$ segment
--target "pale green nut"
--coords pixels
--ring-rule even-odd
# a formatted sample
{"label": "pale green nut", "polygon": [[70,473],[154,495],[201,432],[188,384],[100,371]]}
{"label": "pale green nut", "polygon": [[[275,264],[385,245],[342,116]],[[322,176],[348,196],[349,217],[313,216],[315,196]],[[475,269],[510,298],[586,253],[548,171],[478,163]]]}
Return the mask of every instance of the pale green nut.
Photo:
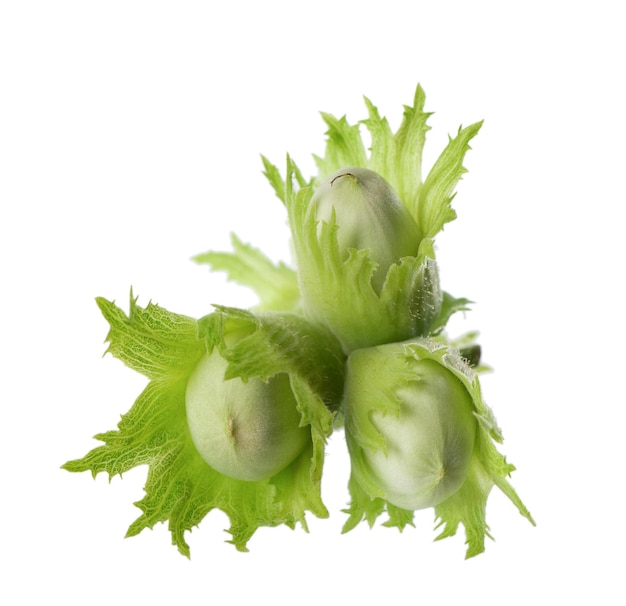
{"label": "pale green nut", "polygon": [[416,255],[419,243],[418,226],[390,184],[379,174],[369,169],[357,167],[348,167],[337,171],[320,184],[311,201],[311,209],[317,220],[330,222],[334,211],[336,223],[339,228],[337,234],[338,244],[343,251],[353,248],[357,250],[369,249],[370,257],[379,265],[373,276],[373,283],[378,292],[382,286],[389,267],[403,257]]}
{"label": "pale green nut", "polygon": [[310,431],[300,425],[300,414],[286,374],[275,375],[266,382],[258,378],[251,378],[245,383],[237,377],[224,380],[228,362],[216,351],[203,357],[189,379],[186,392],[186,406],[188,425],[194,445],[207,464],[220,473],[239,480],[256,481],[268,479],[281,471],[297,457],[311,440]]}
{"label": "pale green nut", "polygon": [[434,359],[419,359],[403,353],[405,343],[395,343],[355,351],[349,356],[345,395],[346,434],[355,477],[372,496],[381,496],[391,504],[407,510],[416,510],[436,506],[456,492],[465,481],[473,454],[477,428],[472,399],[464,384],[449,370]]}

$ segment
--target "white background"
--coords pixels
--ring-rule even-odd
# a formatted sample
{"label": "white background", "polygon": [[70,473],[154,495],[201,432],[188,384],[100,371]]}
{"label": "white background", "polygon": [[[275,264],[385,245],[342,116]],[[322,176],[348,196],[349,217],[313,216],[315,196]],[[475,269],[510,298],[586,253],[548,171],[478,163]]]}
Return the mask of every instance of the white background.
{"label": "white background", "polygon": [[[3,2],[0,9],[0,115],[2,454],[2,602],[84,604],[357,604],[624,604],[624,361],[624,107],[624,35],[619,2],[367,2],[315,1],[207,2],[25,1]],[[142,497],[145,467],[112,480],[62,472],[60,465],[98,445],[90,436],[114,428],[145,382],[103,351],[107,327],[93,300],[100,295],[126,306],[131,284],[139,298],[194,317],[206,314],[212,302],[248,306],[255,298],[188,259],[197,252],[228,249],[231,229],[276,259],[289,259],[284,210],[261,175],[260,152],[281,165],[288,150],[309,174],[314,168],[309,154],[324,150],[320,109],[356,120],[365,117],[364,93],[397,125],[418,81],[423,85],[432,116],[426,168],[457,127],[485,118],[485,126],[473,143],[455,204],[459,217],[438,240],[443,287],[477,302],[473,311],[454,323],[454,331],[480,328],[485,358],[496,370],[484,379],[484,392],[505,433],[504,453],[518,468],[511,480],[539,524],[534,529],[494,490],[487,510],[493,536],[484,554],[465,562],[463,534],[434,544],[432,510],[418,513],[415,529],[360,528],[342,537],[349,465],[340,434],[330,441],[323,488],[330,519],[310,519],[310,530],[261,529],[243,555],[225,542],[226,517],[214,511],[190,534],[191,562],[177,554],[163,525],[124,541],[125,529],[140,513],[132,504]]]}

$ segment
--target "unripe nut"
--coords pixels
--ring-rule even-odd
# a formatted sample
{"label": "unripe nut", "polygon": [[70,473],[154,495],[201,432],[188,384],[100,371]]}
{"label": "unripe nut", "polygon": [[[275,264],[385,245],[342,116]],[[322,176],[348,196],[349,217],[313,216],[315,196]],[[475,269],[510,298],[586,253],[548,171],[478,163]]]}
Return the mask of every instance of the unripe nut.
{"label": "unripe nut", "polygon": [[389,267],[403,257],[416,255],[419,242],[418,226],[390,184],[379,174],[371,170],[358,167],[348,167],[335,172],[319,185],[311,201],[311,209],[317,219],[329,222],[334,211],[338,228],[337,237],[340,248],[345,251],[350,248],[359,250],[368,249],[373,260],[379,265],[373,277],[373,283],[379,290],[382,285]]}
{"label": "unripe nut", "polygon": [[203,357],[190,377],[186,392],[186,405],[188,425],[194,445],[201,456],[213,469],[225,475],[239,480],[256,481],[268,479],[282,470],[300,454],[310,439],[310,432],[300,425],[300,414],[286,374],[274,375],[267,383],[258,378],[250,378],[245,384],[239,377],[224,380],[228,362],[215,350]]}
{"label": "unripe nut", "polygon": [[[350,355],[346,391],[346,431],[349,445],[362,456],[370,480],[383,491],[388,502],[403,509],[414,510],[435,506],[456,492],[465,481],[473,453],[477,425],[471,396],[465,386],[452,372],[433,359],[411,360],[396,355],[400,344],[390,344],[368,349],[358,350]],[[352,439],[352,419],[358,415],[367,415],[372,424],[385,439],[385,449],[362,447]],[[398,408],[397,415],[390,411],[385,414],[375,407],[375,401],[389,393]],[[407,372],[414,374],[414,379],[406,381]]]}

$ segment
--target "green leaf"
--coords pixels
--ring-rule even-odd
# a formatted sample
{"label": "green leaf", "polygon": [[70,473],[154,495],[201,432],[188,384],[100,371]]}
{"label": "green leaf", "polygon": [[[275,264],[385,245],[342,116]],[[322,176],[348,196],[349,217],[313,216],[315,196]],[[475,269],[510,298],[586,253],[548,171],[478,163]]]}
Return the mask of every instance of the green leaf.
{"label": "green leaf", "polygon": [[451,316],[460,311],[469,311],[469,305],[473,303],[473,302],[465,298],[456,298],[444,291],[440,310],[438,315],[431,326],[431,334],[439,334],[445,327]]}
{"label": "green leaf", "polygon": [[419,194],[422,184],[422,154],[428,127],[426,122],[432,114],[424,112],[425,96],[422,86],[417,85],[412,106],[405,106],[403,121],[394,135],[385,117],[381,117],[377,109],[368,98],[364,99],[370,116],[361,122],[366,126],[371,136],[371,153],[367,166],[383,176],[394,188],[413,217],[417,217],[418,210]]}
{"label": "green leaf", "polygon": [[392,132],[387,119],[385,117],[381,117],[378,110],[366,96],[365,103],[370,117],[360,122],[365,125],[370,133],[371,137],[370,157],[368,163],[368,167],[384,177],[389,183],[398,182],[398,176],[395,165],[397,152],[396,140]]}
{"label": "green leaf", "polygon": [[261,157],[264,168],[263,174],[266,176],[276,195],[284,204],[285,202],[285,182],[276,166],[271,163],[263,154]]}
{"label": "green leaf", "polygon": [[486,520],[486,502],[493,485],[498,486],[517,508],[521,515],[535,525],[533,518],[507,479],[515,467],[507,462],[505,457],[497,451],[487,432],[483,430],[478,432],[475,453],[466,481],[460,489],[447,500],[435,507],[435,512],[438,519],[437,529],[443,526],[443,531],[435,538],[438,540],[455,535],[461,522],[465,529],[467,549],[465,558],[470,558],[484,552],[484,537],[492,538]]}
{"label": "green leaf", "polygon": [[[62,468],[73,472],[90,471],[93,476],[105,471],[111,478],[141,464],[149,466],[144,498],[135,504],[143,513],[130,525],[127,535],[133,536],[159,522],[167,522],[174,544],[183,555],[190,556],[184,534],[195,526],[215,507],[224,511],[230,519],[231,542],[241,551],[247,550],[247,542],[259,527],[285,524],[292,528],[299,522],[306,528],[305,513],[307,509],[321,518],[328,514],[321,500],[320,487],[325,441],[332,430],[333,415],[326,406],[326,402],[337,407],[342,387],[343,359],[338,343],[323,330],[293,316],[282,322],[280,316],[269,314],[258,320],[249,312],[226,309],[198,322],[151,304],[143,310],[132,297],[129,316],[112,303],[100,298],[97,302],[111,325],[108,351],[134,369],[147,375],[151,380],[127,414],[123,415],[117,429],[95,436],[104,444],[95,448],[83,458],[67,462]],[[192,441],[186,420],[185,395],[187,381],[201,357],[215,346],[232,358],[231,370],[233,375],[249,377],[258,372],[265,376],[275,372],[287,372],[301,416],[301,426],[311,428],[311,442],[293,462],[269,480],[254,482],[236,480],[216,472],[200,457]],[[267,353],[269,366],[259,369],[253,355],[245,356],[246,343],[252,353],[258,347]],[[237,318],[239,311],[243,321],[234,323],[235,332],[229,333],[229,318]],[[294,343],[298,338],[302,347],[293,361]],[[312,356],[326,360],[321,365],[311,364]],[[325,348],[323,357],[317,346]]]}
{"label": "green leaf", "polygon": [[386,504],[384,500],[380,498],[372,498],[361,486],[355,479],[353,475],[351,475],[348,486],[351,498],[351,501],[348,509],[342,511],[350,516],[343,526],[342,533],[346,533],[355,528],[360,522],[365,520],[371,528],[374,524],[376,520],[385,510]]}
{"label": "green leaf", "polygon": [[403,120],[400,127],[395,135],[396,149],[395,163],[396,167],[396,174],[394,178],[390,177],[390,181],[395,187],[400,197],[410,211],[413,217],[417,217],[417,207],[419,199],[419,192],[422,186],[422,161],[423,149],[425,144],[426,134],[430,128],[427,124],[428,119],[433,113],[424,112],[425,94],[422,88],[418,83],[416,89],[412,106],[405,106]]}
{"label": "green leaf", "polygon": [[230,280],[253,289],[260,299],[257,309],[266,311],[275,310],[292,311],[298,308],[300,298],[296,272],[281,261],[276,265],[265,255],[260,250],[240,241],[235,234],[231,234],[231,240],[233,247],[233,253],[211,251],[197,255],[192,259],[198,263],[210,265],[214,271],[225,271]]}
{"label": "green leaf", "polygon": [[[200,335],[206,338],[219,330],[224,336],[223,344],[217,346],[229,363],[225,378],[240,377],[245,381],[252,377],[258,377],[264,381],[281,372],[297,376],[308,383],[322,399],[331,411],[337,410],[342,396],[343,384],[343,369],[345,358],[338,340],[328,331],[321,326],[310,323],[299,315],[280,312],[257,313],[230,307],[216,306],[216,313],[199,320]],[[219,329],[214,325],[219,318]]]}
{"label": "green leaf", "polygon": [[151,379],[162,379],[183,374],[196,363],[199,356],[196,335],[197,326],[195,320],[185,316],[171,313],[160,307],[151,303],[144,309],[137,305],[137,300],[131,293],[130,310],[128,316],[114,303],[98,297],[96,301],[103,315],[110,325],[110,329],[106,339],[109,344],[107,351],[119,359],[132,369]]}
{"label": "green leaf", "polygon": [[338,119],[330,114],[322,112],[321,116],[328,127],[325,154],[323,158],[314,155],[314,159],[318,167],[321,180],[340,168],[352,166],[367,167],[367,161],[365,149],[359,130],[359,125],[350,125],[345,116]]}
{"label": "green leaf", "polygon": [[446,223],[456,219],[456,214],[451,205],[454,195],[454,189],[466,171],[462,164],[466,153],[470,149],[469,142],[479,131],[483,123],[482,121],[460,129],[456,137],[450,139],[448,144],[431,169],[420,191],[417,209],[417,221],[424,238],[433,238],[438,234]]}

